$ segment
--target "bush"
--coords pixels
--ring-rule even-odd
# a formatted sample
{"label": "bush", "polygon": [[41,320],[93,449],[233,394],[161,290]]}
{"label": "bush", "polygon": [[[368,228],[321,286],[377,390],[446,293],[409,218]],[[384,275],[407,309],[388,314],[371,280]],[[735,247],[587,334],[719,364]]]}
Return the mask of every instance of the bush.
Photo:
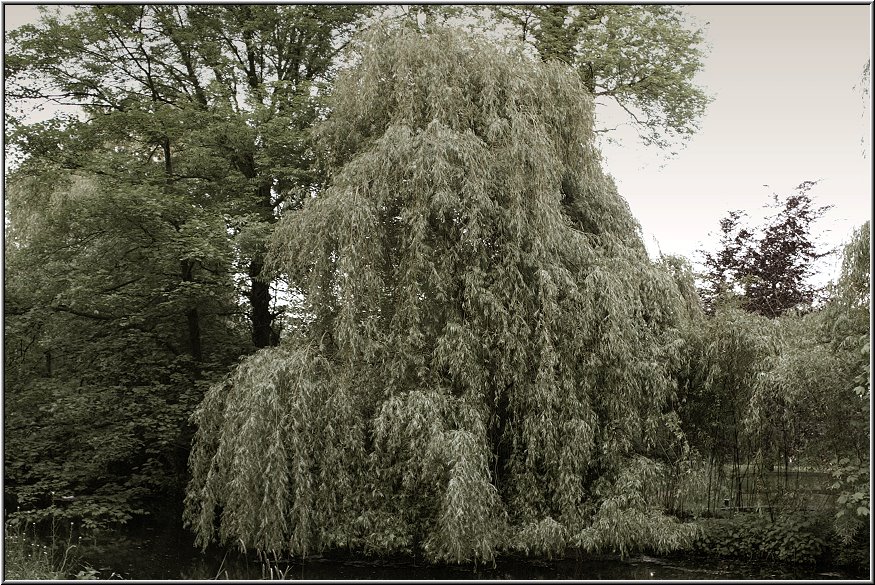
{"label": "bush", "polygon": [[692,546],[693,551],[706,555],[750,559],[766,559],[801,564],[814,563],[827,553],[827,540],[829,533],[829,525],[827,519],[799,512],[778,516],[773,522],[766,514],[739,514],[729,518],[704,519],[700,523],[702,530]]}
{"label": "bush", "polygon": [[869,567],[871,556],[871,552],[869,544],[869,525],[860,526],[848,543],[843,540],[837,540],[835,546],[833,553],[833,560],[836,565],[861,574],[868,574]]}

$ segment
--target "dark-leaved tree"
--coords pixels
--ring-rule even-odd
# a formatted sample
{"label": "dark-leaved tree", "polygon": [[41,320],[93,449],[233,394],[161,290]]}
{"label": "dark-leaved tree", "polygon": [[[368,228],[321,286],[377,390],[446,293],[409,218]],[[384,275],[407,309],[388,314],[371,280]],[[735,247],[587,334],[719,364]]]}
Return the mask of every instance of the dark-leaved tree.
{"label": "dark-leaved tree", "polygon": [[699,294],[706,312],[713,315],[718,305],[725,302],[741,292],[739,282],[745,270],[744,262],[751,244],[752,232],[742,224],[744,214],[736,209],[720,220],[719,249],[713,253],[700,249],[704,270],[700,277],[702,282],[699,288]]}
{"label": "dark-leaved tree", "polygon": [[782,200],[775,196],[773,205],[777,210],[753,245],[747,251],[740,276],[743,282],[745,298],[745,307],[749,310],[770,318],[778,316],[794,308],[808,308],[815,299],[817,290],[809,280],[813,273],[813,262],[827,254],[818,250],[811,232],[811,225],[832,206],[816,206],[808,192],[817,182],[805,181],[796,188],[795,193],[789,195]]}
{"label": "dark-leaved tree", "polygon": [[832,206],[817,206],[809,193],[816,181],[805,181],[795,188],[795,192],[783,198],[775,195],[772,206],[776,211],[763,227],[757,228],[746,227],[742,222],[743,214],[738,211],[730,212],[720,223],[719,249],[715,252],[700,251],[704,268],[701,278],[700,294],[709,313],[713,313],[718,304],[734,299],[746,310],[771,318],[782,315],[793,309],[805,310],[810,308],[817,297],[818,288],[810,281],[814,271],[814,262],[830,253],[819,250],[811,232],[812,225]]}

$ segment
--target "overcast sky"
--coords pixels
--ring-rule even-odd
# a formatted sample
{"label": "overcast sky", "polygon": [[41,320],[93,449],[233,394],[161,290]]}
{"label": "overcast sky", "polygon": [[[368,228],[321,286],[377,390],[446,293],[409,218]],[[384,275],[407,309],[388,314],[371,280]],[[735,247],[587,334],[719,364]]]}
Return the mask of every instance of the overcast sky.
{"label": "overcast sky", "polygon": [[[696,249],[709,244],[708,234],[717,230],[719,220],[730,209],[743,209],[761,217],[772,192],[787,194],[805,180],[821,180],[811,193],[817,203],[835,206],[815,227],[817,237],[831,246],[846,241],[852,230],[871,216],[872,178],[871,146],[865,159],[861,139],[871,144],[871,107],[865,109],[860,87],[862,71],[871,53],[871,5],[696,5],[683,8],[705,31],[705,38],[711,50],[696,81],[714,97],[701,124],[701,130],[677,156],[670,159],[654,149],[643,149],[634,138],[624,138],[622,146],[604,145],[606,164],[642,226],[649,248],[654,251],[656,241],[662,252],[694,257]],[[823,267],[829,273],[837,266],[834,261]]]}
{"label": "overcast sky", "polygon": [[[817,203],[835,206],[818,224],[816,236],[829,247],[845,242],[853,229],[872,215],[871,146],[865,159],[861,138],[871,145],[871,108],[865,109],[860,87],[862,70],[871,53],[871,5],[697,5],[683,7],[694,23],[703,26],[710,50],[697,81],[715,98],[702,121],[700,132],[672,159],[656,149],[642,147],[633,132],[616,134],[622,143],[604,145],[605,163],[641,224],[649,250],[695,258],[697,248],[712,246],[709,234],[717,229],[719,219],[732,209],[743,209],[758,217],[773,191],[785,195],[804,180],[820,180],[812,193]],[[5,30],[36,19],[35,6],[4,5]],[[824,266],[823,280],[834,275],[837,258]]]}

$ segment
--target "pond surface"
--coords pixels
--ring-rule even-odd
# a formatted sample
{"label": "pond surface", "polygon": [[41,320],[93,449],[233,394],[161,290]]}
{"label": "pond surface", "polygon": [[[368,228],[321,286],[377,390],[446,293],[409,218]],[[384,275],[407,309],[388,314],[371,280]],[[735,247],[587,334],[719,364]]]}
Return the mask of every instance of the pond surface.
{"label": "pond surface", "polygon": [[210,548],[205,553],[194,547],[191,535],[185,530],[159,531],[144,529],[142,533],[116,536],[107,544],[83,543],[79,552],[82,558],[100,571],[100,578],[188,580],[220,579],[255,580],[268,578],[353,580],[360,579],[385,580],[470,580],[493,579],[538,580],[542,579],[605,580],[774,580],[865,579],[861,576],[812,567],[708,558],[661,558],[639,555],[623,559],[618,558],[545,560],[525,558],[504,558],[486,566],[461,565],[427,566],[410,558],[378,560],[339,555],[282,561],[265,565],[250,555]]}

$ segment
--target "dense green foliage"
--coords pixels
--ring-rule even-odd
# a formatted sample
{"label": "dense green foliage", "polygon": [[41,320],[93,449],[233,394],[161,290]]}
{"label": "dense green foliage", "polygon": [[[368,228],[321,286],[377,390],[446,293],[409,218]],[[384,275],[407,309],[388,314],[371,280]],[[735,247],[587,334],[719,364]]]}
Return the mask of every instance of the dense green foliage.
{"label": "dense green foliage", "polygon": [[702,522],[702,532],[694,542],[692,550],[701,554],[748,559],[767,559],[793,563],[815,563],[826,553],[829,525],[824,519],[805,513],[795,513],[780,516],[774,520],[763,514],[741,514],[728,518],[709,519]]}
{"label": "dense green foliage", "polygon": [[686,140],[697,131],[699,120],[710,100],[703,90],[694,84],[693,78],[701,68],[704,52],[702,31],[690,28],[681,11],[676,6],[599,4],[553,5],[510,5],[491,8],[499,22],[510,23],[514,35],[531,45],[544,61],[557,60],[573,66],[594,98],[614,102],[625,111],[645,142],[664,149]]}
{"label": "dense green foliage", "polygon": [[836,527],[823,512],[800,511],[780,514],[772,519],[768,514],[742,513],[728,517],[703,519],[699,523],[701,530],[687,550],[693,554],[750,560],[766,560],[798,564],[822,564],[826,562],[865,574],[869,570],[870,554],[868,539],[858,532],[853,540],[845,541],[836,533]]}
{"label": "dense green foliage", "polygon": [[[732,304],[729,290],[714,306],[715,313],[690,329],[687,338],[696,355],[680,373],[681,419],[689,444],[708,460],[708,511],[719,508],[721,499],[733,506],[758,506],[806,509],[824,507],[823,499],[793,479],[792,469],[800,467],[823,474],[818,491],[833,490],[832,505],[835,509],[835,534],[848,543],[866,530],[869,516],[870,309],[869,223],[861,227],[845,249],[841,277],[829,290],[824,304],[769,319],[733,305],[757,310],[742,297]],[[809,237],[799,230],[786,246]],[[775,254],[783,244],[773,243],[763,254]],[[783,471],[783,481],[775,483],[774,469]],[[731,250],[732,239],[726,238],[723,251]]]}
{"label": "dense green foliage", "polygon": [[[330,181],[311,139],[311,127],[328,112],[325,98],[338,65],[359,59],[355,54],[341,56],[354,31],[379,19],[413,29],[475,9],[431,6],[396,9],[361,6],[149,5],[99,5],[45,9],[39,22],[11,30],[5,50],[5,138],[12,171],[6,180],[6,368],[7,430],[6,491],[12,506],[43,516],[52,491],[75,498],[65,512],[95,523],[124,520],[151,507],[148,501],[171,496],[185,480],[180,463],[187,458],[191,427],[185,422],[207,385],[228,371],[239,357],[275,344],[303,317],[287,306],[298,297],[299,285],[264,273],[265,245],[282,213],[292,213]],[[31,115],[45,107],[60,108],[49,120],[33,123]],[[699,58],[695,33],[683,50],[692,64]],[[673,98],[657,91],[651,98],[667,105]],[[493,23],[468,28],[487,35]],[[642,35],[652,29],[636,21]]]}
{"label": "dense green foliage", "polygon": [[[47,14],[38,25],[26,25],[12,32],[6,61],[7,95],[13,98],[7,141],[35,167],[22,171],[35,176],[46,166],[106,177],[114,183],[161,188],[160,193],[193,206],[195,215],[175,218],[180,226],[206,212],[220,230],[213,237],[225,237],[228,229],[236,234],[234,264],[221,267],[225,272],[239,271],[247,276],[238,294],[246,298],[253,346],[275,345],[280,335],[280,309],[272,305],[270,282],[262,276],[264,240],[283,209],[296,209],[318,181],[306,132],[319,114],[319,90],[331,77],[338,52],[367,6],[249,6],[104,5],[78,7],[65,19]],[[78,106],[83,116],[54,119],[46,124],[20,124],[20,117],[41,100]],[[181,279],[197,281],[197,258],[183,260]],[[197,320],[196,306],[187,318]]]}
{"label": "dense green foliage", "polygon": [[[150,500],[180,492],[191,433],[185,421],[203,394],[198,380],[209,379],[222,363],[235,359],[245,345],[245,329],[227,315],[235,310],[231,277],[211,274],[187,283],[178,277],[181,260],[195,256],[203,267],[216,266],[229,252],[225,238],[211,238],[208,218],[196,218],[177,200],[138,187],[57,173],[50,182],[25,181],[11,184],[7,192],[8,211],[16,223],[7,230],[5,300],[5,373],[6,489],[15,494],[17,509],[46,515],[51,494],[75,499],[64,504],[62,513],[94,523],[127,520]],[[196,361],[184,315],[191,306],[199,307],[200,359]],[[190,218],[181,230],[172,225],[181,214]]]}
{"label": "dense green foliage", "polygon": [[337,82],[331,116],[319,130],[331,170],[331,188],[282,222],[274,238],[273,262],[303,287],[310,321],[304,339],[245,361],[228,382],[214,386],[196,415],[198,425],[187,514],[205,544],[213,534],[213,510],[221,508],[220,539],[302,554],[323,545],[354,544],[381,551],[422,548],[432,559],[490,558],[503,547],[551,554],[571,545],[624,551],[647,540],[671,548],[687,531],[649,506],[641,494],[648,478],[660,469],[651,456],[672,416],[663,416],[673,388],[668,368],[677,357],[680,296],[671,273],[649,261],[628,208],[600,167],[592,142],[592,100],[578,76],[561,64],[541,64],[441,31],[373,36],[361,64]]}
{"label": "dense green foliage", "polygon": [[396,24],[422,30],[433,24],[457,28],[520,48],[527,54],[544,61],[556,61],[573,66],[597,104],[596,132],[614,133],[600,119],[604,113],[619,114],[636,129],[643,142],[671,155],[697,132],[701,118],[712,98],[693,81],[701,70],[706,52],[703,31],[695,26],[679,7],[663,5],[611,5],[607,4],[555,5],[429,5],[406,5],[386,12]]}
{"label": "dense green foliage", "polygon": [[[733,506],[742,506],[742,485],[749,461],[755,450],[752,437],[747,431],[745,423],[763,359],[774,351],[774,323],[736,308],[726,307],[710,318],[700,317],[694,328],[688,329],[686,337],[690,353],[686,367],[679,373],[681,399],[677,409],[685,435],[690,444],[709,464],[709,471],[719,476],[708,480],[706,509],[711,510],[728,496]],[[724,463],[732,466],[731,495],[721,493],[718,487],[724,473]]]}
{"label": "dense green foliage", "polygon": [[[305,132],[320,110],[315,87],[330,78],[335,54],[363,7],[106,5],[76,7],[64,19],[47,13],[40,23],[10,32],[6,63],[8,108],[7,144],[21,160],[6,182],[6,432],[8,449],[5,464],[6,488],[16,506],[36,517],[45,516],[51,493],[72,498],[62,513],[94,523],[119,522],[156,507],[159,500],[181,500],[192,433],[188,420],[208,384],[221,377],[240,356],[279,341],[283,310],[270,295],[277,285],[262,278],[264,243],[282,208],[294,209],[317,182]],[[42,100],[77,105],[78,116],[59,115],[45,123],[25,124],[27,108]]]}

